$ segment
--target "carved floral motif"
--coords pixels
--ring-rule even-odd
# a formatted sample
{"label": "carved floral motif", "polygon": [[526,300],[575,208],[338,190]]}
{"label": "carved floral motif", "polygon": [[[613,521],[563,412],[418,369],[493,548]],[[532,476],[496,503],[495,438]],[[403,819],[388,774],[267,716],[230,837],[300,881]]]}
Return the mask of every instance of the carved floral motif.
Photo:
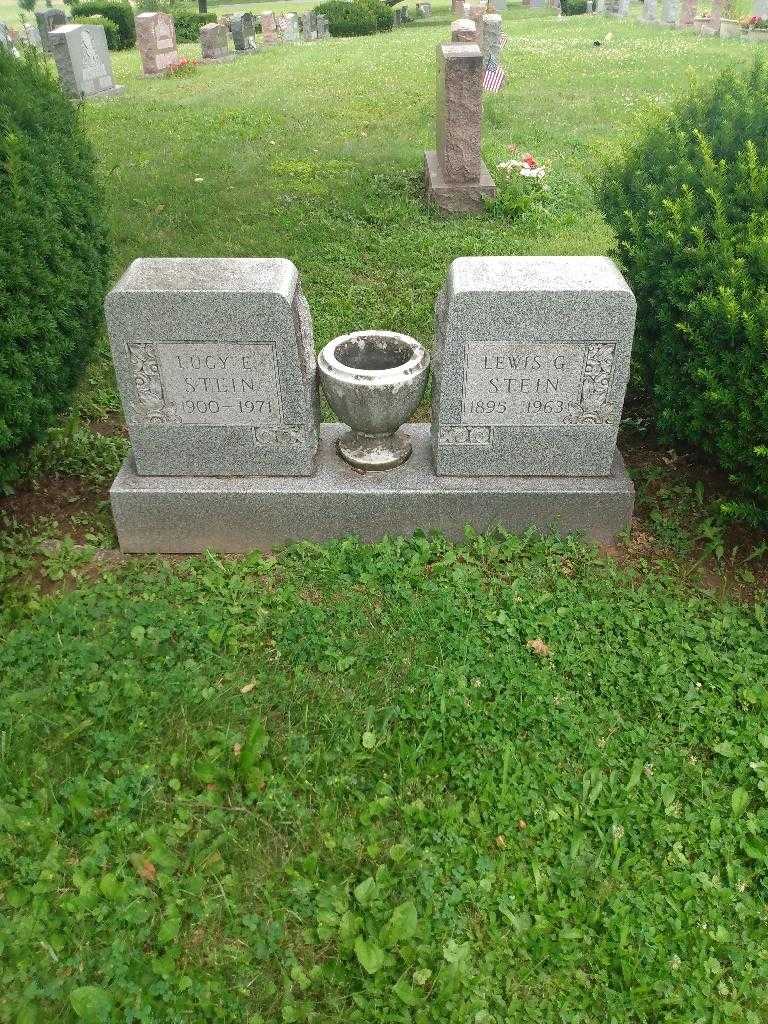
{"label": "carved floral motif", "polygon": [[590,344],[587,348],[580,403],[569,405],[569,412],[564,421],[571,424],[598,424],[610,422],[613,417],[614,409],[607,401],[611,381],[615,350],[615,344]]}
{"label": "carved floral motif", "polygon": [[155,346],[150,343],[131,343],[126,346],[128,356],[133,372],[137,398],[138,400],[136,410],[148,423],[165,423],[178,424],[182,422],[174,407],[165,402]]}

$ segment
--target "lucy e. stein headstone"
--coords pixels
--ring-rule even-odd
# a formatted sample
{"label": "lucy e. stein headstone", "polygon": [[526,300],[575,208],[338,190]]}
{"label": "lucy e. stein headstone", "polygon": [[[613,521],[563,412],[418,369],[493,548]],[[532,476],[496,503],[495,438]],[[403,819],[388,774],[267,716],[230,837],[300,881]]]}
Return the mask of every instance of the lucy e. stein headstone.
{"label": "lucy e. stein headstone", "polygon": [[141,476],[239,477],[248,476],[307,476],[313,472],[318,443],[318,405],[311,319],[294,264],[285,259],[137,259],[107,296],[105,310],[116,373],[133,449],[135,471]]}
{"label": "lucy e. stein headstone", "polygon": [[434,459],[437,474],[464,476],[608,477],[618,472],[616,441],[628,376],[636,310],[634,295],[613,262],[603,257],[482,257],[455,259],[437,303],[437,339],[435,365],[433,433]]}

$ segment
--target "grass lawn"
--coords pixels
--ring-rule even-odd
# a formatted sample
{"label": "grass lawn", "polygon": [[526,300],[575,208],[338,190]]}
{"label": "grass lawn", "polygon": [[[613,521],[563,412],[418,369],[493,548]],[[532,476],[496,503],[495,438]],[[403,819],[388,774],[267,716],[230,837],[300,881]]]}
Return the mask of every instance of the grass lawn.
{"label": "grass lawn", "polygon": [[364,547],[350,541],[323,548],[299,547],[276,559],[142,561],[20,613],[0,655],[5,694],[0,712],[2,789],[0,1021],[81,1020],[477,1024],[532,1022],[764,1021],[768,1012],[768,966],[766,959],[768,648],[766,605],[743,609],[683,590],[643,568],[625,574],[579,545],[513,539],[472,541],[459,548],[423,538]]}
{"label": "grass lawn", "polygon": [[[128,88],[120,103],[88,103],[82,114],[100,160],[114,240],[114,277],[137,255],[285,256],[297,263],[312,310],[318,347],[339,333],[373,327],[401,330],[431,344],[434,300],[452,259],[460,255],[606,253],[612,239],[593,202],[590,179],[609,150],[647,107],[665,103],[685,88],[691,74],[712,75],[723,67],[752,59],[756,47],[605,18],[565,19],[512,7],[506,16],[508,87],[486,101],[484,150],[489,168],[507,157],[510,144],[550,164],[549,191],[517,217],[508,216],[518,199],[517,185],[502,185],[498,207],[484,216],[446,221],[424,206],[421,197],[423,150],[434,145],[435,45],[446,37],[451,16],[446,4],[437,4],[434,18],[386,35],[273,50],[233,64],[200,68],[193,77],[176,80],[144,80],[136,52],[114,54],[115,78]],[[182,49],[191,56],[199,51],[191,43]]]}
{"label": "grass lawn", "polygon": [[[37,465],[61,474],[0,507],[22,515],[23,528],[6,519],[0,544],[0,1024],[97,1022],[272,1024],[762,1024],[768,1017],[767,894],[768,878],[768,606],[761,592],[737,603],[701,588],[700,551],[728,560],[724,536],[676,454],[637,472],[644,525],[670,556],[664,561],[643,530],[617,552],[600,554],[579,542],[491,536],[452,546],[437,538],[293,547],[274,558],[115,558],[103,489],[126,445],[105,345],[79,395],[79,419],[54,432]],[[592,199],[591,176],[644,110],[680,94],[689,79],[753,57],[754,48],[605,18],[566,19],[512,7],[506,15],[508,87],[486,101],[485,152],[492,169],[514,144],[549,163],[549,191],[525,203],[505,184],[497,207],[478,217],[443,221],[420,201],[422,152],[434,142],[434,45],[447,37],[449,9],[438,3],[434,19],[388,35],[271,51],[178,79],[144,80],[136,53],[114,55],[115,78],[128,87],[121,101],[85,104],[81,114],[97,154],[114,241],[114,278],[137,256],[287,256],[298,264],[314,315],[317,343],[358,327],[394,328],[431,342],[433,301],[453,257],[476,254],[607,252],[612,239]],[[738,582],[755,584],[750,562],[743,561]]]}

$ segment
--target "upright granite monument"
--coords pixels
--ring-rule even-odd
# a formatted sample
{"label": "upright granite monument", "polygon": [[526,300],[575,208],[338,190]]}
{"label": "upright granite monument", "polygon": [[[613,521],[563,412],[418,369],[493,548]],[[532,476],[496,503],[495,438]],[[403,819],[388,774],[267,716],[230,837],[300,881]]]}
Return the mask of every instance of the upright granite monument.
{"label": "upright granite monument", "polygon": [[255,41],[256,31],[256,19],[249,11],[238,14],[232,15],[230,19],[230,29],[232,34],[234,47],[236,55],[251,54],[258,51]]}
{"label": "upright granite monument", "polygon": [[313,11],[307,11],[302,14],[300,18],[301,26],[301,31],[302,41],[307,42],[311,42],[318,39],[318,15]]}
{"label": "upright granite monument", "polygon": [[21,55],[11,31],[6,23],[0,21],[0,48],[4,49],[16,57],[21,57]]}
{"label": "upright granite monument", "polygon": [[636,308],[634,296],[615,265],[604,257],[493,257],[455,259],[436,306],[437,340],[435,363],[433,436],[435,467],[439,475],[579,477],[604,479],[625,487],[616,441],[628,375]]}
{"label": "upright granite monument", "polygon": [[228,35],[225,25],[217,23],[210,23],[200,26],[199,37],[201,49],[201,59],[206,63],[230,61],[234,59],[234,54],[229,52],[228,43]]}
{"label": "upright granite monument", "polygon": [[492,61],[498,63],[501,53],[502,20],[500,14],[490,13],[483,16],[482,48],[484,69]]}
{"label": "upright granite monument", "polygon": [[330,38],[329,18],[325,15],[319,14],[317,16],[316,24],[317,38],[318,40]]}
{"label": "upright granite monument", "polygon": [[48,40],[49,33],[53,30],[67,23],[67,17],[63,9],[52,7],[35,12],[35,16],[43,49],[49,52],[51,52]]}
{"label": "upright granite monument", "polygon": [[287,13],[279,16],[278,21],[278,28],[283,42],[287,44],[296,44],[301,41],[300,34],[299,18],[297,14],[293,13]]}
{"label": "upright granite monument", "polygon": [[260,17],[260,22],[262,30],[262,40],[265,45],[275,45],[280,44],[281,40],[276,19],[274,13],[270,11],[264,11]]}
{"label": "upright granite monument", "polygon": [[106,316],[116,371],[132,445],[136,472],[142,476],[238,477],[260,475],[307,475],[313,472],[317,447],[317,401],[311,320],[294,265],[283,259],[139,259],[133,262],[106,300]]}
{"label": "upright granite monument", "polygon": [[178,63],[179,58],[176,43],[175,24],[171,15],[163,12],[146,12],[138,14],[135,18],[137,45],[140,53],[144,74],[149,77],[165,72],[171,65]]}
{"label": "upright granite monument", "polygon": [[112,75],[111,59],[107,45],[105,30],[102,25],[88,25],[66,24],[48,32],[48,45],[56,64],[63,91],[72,98],[79,99],[90,97],[116,97],[124,92],[124,87],[115,85]]}
{"label": "upright granite monument", "polygon": [[429,357],[418,341],[388,331],[365,331],[334,339],[320,353],[323,387],[344,424],[318,424],[318,386],[310,316],[293,263],[277,259],[135,260],[106,300],[106,315],[116,372],[133,449],[111,488],[112,506],[121,547],[127,551],[191,552],[209,549],[231,552],[273,547],[289,540],[321,541],[353,534],[364,540],[435,529],[460,539],[467,524],[480,532],[499,525],[515,532],[533,527],[562,534],[578,531],[607,542],[629,526],[634,493],[615,444],[627,377],[635,311],[634,297],[613,262],[602,258],[562,257],[532,258],[493,257],[456,259],[438,301],[432,424],[403,422],[418,404],[429,370]]}
{"label": "upright granite monument", "polygon": [[494,197],[496,187],[482,159],[481,148],[483,57],[478,44],[452,43],[437,46],[437,149],[425,154],[426,197],[447,213],[467,213],[483,211],[483,197]]}
{"label": "upright granite monument", "polygon": [[678,28],[685,29],[693,28],[696,14],[697,0],[682,0],[678,23]]}
{"label": "upright granite monument", "polygon": [[460,18],[451,23],[451,42],[456,43],[476,43],[477,39],[477,30],[474,20],[467,18]]}

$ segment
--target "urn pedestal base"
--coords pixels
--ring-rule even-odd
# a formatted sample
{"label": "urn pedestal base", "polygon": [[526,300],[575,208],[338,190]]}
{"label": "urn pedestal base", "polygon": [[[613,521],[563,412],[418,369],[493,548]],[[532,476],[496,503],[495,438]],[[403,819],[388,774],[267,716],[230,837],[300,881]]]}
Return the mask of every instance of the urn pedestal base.
{"label": "urn pedestal base", "polygon": [[452,539],[461,540],[466,524],[481,533],[499,525],[514,533],[532,527],[561,535],[579,533],[608,544],[631,524],[634,490],[618,450],[610,477],[437,477],[432,466],[429,424],[406,424],[402,429],[412,443],[413,455],[404,465],[385,473],[359,472],[338,458],[337,442],[347,429],[343,424],[323,424],[315,476],[309,477],[257,477],[235,478],[139,477],[129,456],[111,487],[111,503],[121,549],[125,552],[194,553],[209,549],[224,553],[241,553],[256,549],[271,550],[293,540],[321,542],[352,535],[368,542],[419,531],[440,531]]}

